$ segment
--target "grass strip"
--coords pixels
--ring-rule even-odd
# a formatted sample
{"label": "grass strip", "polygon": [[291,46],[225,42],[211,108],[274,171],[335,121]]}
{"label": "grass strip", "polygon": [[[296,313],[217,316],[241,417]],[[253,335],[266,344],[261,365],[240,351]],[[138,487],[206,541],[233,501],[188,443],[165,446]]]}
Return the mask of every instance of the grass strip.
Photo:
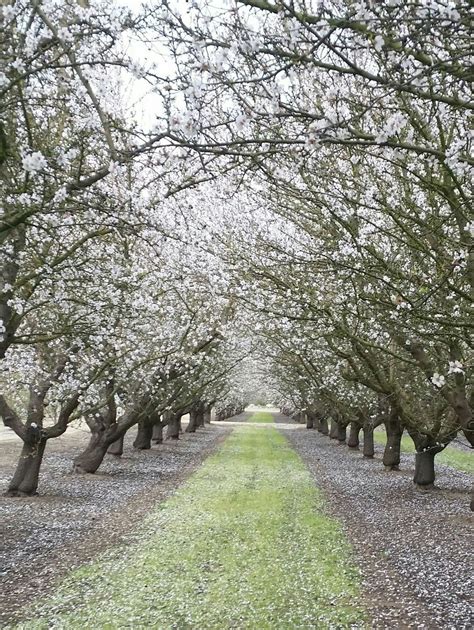
{"label": "grass strip", "polygon": [[301,459],[277,430],[243,426],[235,429],[217,454],[207,459],[172,498],[160,504],[145,521],[135,544],[114,550],[95,563],[73,571],[50,600],[44,600],[34,619],[16,628],[113,629],[117,628],[198,629],[250,629],[255,630],[364,627],[363,611],[356,605],[359,589],[359,578],[351,560],[351,550],[337,521],[326,515],[321,497]]}
{"label": "grass strip", "polygon": [[[451,467],[467,473],[474,474],[474,462],[473,453],[469,451],[463,451],[454,447],[447,446],[440,454],[436,455],[435,462],[441,464],[447,465]],[[413,441],[408,435],[403,435],[401,442],[401,451],[408,454],[414,454],[416,451]],[[374,431],[374,441],[384,446],[386,443],[386,435],[385,431]]]}
{"label": "grass strip", "polygon": [[274,416],[272,413],[263,411],[258,411],[260,412],[255,412],[248,420],[248,422],[261,423],[274,423]]}

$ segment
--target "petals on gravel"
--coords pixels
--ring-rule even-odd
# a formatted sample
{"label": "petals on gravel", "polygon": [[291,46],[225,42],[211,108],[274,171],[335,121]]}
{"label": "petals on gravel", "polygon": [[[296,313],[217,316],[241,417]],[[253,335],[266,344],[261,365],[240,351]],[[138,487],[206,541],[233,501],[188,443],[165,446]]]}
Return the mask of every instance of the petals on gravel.
{"label": "petals on gravel", "polygon": [[[96,475],[70,475],[73,457],[88,443],[68,438],[69,442],[59,444],[53,440],[48,445],[43,464],[39,488],[40,496],[29,498],[14,498],[0,497],[0,591],[2,595],[0,623],[20,618],[25,605],[39,596],[44,597],[57,579],[70,569],[90,560],[103,549],[132,539],[137,526],[157,502],[169,496],[232,429],[214,424],[193,434],[184,434],[179,441],[170,440],[147,451],[137,451],[131,448],[135,435],[126,435],[123,458],[107,456]],[[1,467],[0,492],[5,492],[14,469]]]}
{"label": "petals on gravel", "polygon": [[445,466],[437,466],[436,488],[431,491],[419,491],[412,483],[414,460],[413,455],[402,455],[400,472],[386,472],[382,466],[380,446],[374,460],[364,459],[359,451],[354,452],[314,430],[306,430],[302,425],[289,430],[281,429],[308,466],[317,486],[325,492],[331,513],[340,519],[353,546],[362,572],[367,604],[372,613],[372,628],[439,628],[457,630],[467,630],[474,627],[474,612],[473,515],[469,510],[470,492],[473,480],[470,475]]}

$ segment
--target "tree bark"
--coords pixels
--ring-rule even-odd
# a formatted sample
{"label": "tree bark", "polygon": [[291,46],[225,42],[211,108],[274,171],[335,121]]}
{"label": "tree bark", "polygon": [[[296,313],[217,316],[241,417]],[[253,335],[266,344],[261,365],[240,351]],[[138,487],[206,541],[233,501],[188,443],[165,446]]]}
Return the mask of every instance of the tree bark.
{"label": "tree bark", "polygon": [[337,436],[336,436],[339,443],[342,444],[346,443],[347,435],[347,428],[348,427],[337,424]]}
{"label": "tree bark", "polygon": [[197,414],[196,423],[199,428],[205,426],[204,411],[202,407],[202,406],[198,409]]}
{"label": "tree bark", "polygon": [[73,466],[73,472],[80,474],[91,473],[95,473],[100,466],[104,458],[111,441],[107,440],[105,432],[103,430],[98,432],[92,432],[89,443],[85,450],[78,456],[74,459]]}
{"label": "tree bark", "polygon": [[330,426],[329,437],[332,439],[337,439],[338,437],[338,427],[337,423],[333,420],[331,418]]}
{"label": "tree bark", "polygon": [[397,412],[392,411],[388,419],[384,422],[386,430],[387,438],[386,444],[383,457],[383,463],[386,468],[390,470],[399,470],[400,458],[401,439],[403,434],[403,430]]}
{"label": "tree bark", "polygon": [[47,440],[41,437],[35,441],[24,442],[15,473],[5,494],[7,496],[32,496],[37,494],[40,467],[42,462]]}
{"label": "tree bark", "polygon": [[176,415],[169,419],[169,421],[167,426],[167,430],[166,439],[171,439],[178,440],[180,431],[180,416]]}
{"label": "tree bark", "polygon": [[125,412],[118,421],[116,421],[115,404],[112,397],[109,402],[112,408],[106,415],[97,414],[95,419],[90,418],[87,422],[91,431],[91,435],[89,443],[85,450],[77,457],[73,460],[73,471],[80,474],[96,472],[103,460],[111,444],[119,440],[139,420],[141,412],[139,407],[133,408]]}
{"label": "tree bark", "polygon": [[414,482],[417,486],[424,487],[432,487],[435,480],[435,471],[434,464],[435,456],[438,451],[428,449],[420,452],[416,452],[415,459],[415,467]]}
{"label": "tree bark", "polygon": [[196,432],[197,424],[197,411],[194,409],[192,409],[189,414],[189,422],[187,427],[186,430],[187,433],[192,433]]}
{"label": "tree bark", "polygon": [[153,424],[151,423],[149,418],[144,418],[138,422],[138,428],[136,437],[133,443],[133,447],[138,450],[146,450],[151,449],[151,443],[153,432]]}
{"label": "tree bark", "polygon": [[363,449],[363,456],[367,458],[373,458],[375,453],[374,442],[374,430],[372,426],[364,426],[363,431],[364,438]]}
{"label": "tree bark", "polygon": [[161,421],[156,423],[153,427],[152,436],[152,440],[156,443],[161,444],[163,441],[163,424]]}
{"label": "tree bark", "polygon": [[349,436],[347,444],[349,448],[355,449],[359,449],[359,442],[360,444],[359,436],[361,428],[360,424],[356,422],[350,422],[350,429]]}
{"label": "tree bark", "polygon": [[207,408],[204,412],[204,425],[207,424],[211,424],[211,408]]}
{"label": "tree bark", "polygon": [[312,414],[311,414],[307,412],[306,415],[306,428],[309,429],[313,429],[314,427],[314,422]]}
{"label": "tree bark", "polygon": [[318,430],[321,434],[326,435],[330,434],[329,433],[329,429],[327,417],[323,416],[320,419]]}
{"label": "tree bark", "polygon": [[107,454],[110,454],[118,457],[122,456],[123,452],[124,440],[125,435],[122,435],[121,437],[110,445],[107,451]]}

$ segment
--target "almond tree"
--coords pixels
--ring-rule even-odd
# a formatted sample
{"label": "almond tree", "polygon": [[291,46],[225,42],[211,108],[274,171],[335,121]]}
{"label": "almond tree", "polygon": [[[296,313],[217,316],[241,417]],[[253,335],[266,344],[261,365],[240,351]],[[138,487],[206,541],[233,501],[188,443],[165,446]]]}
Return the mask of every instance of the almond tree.
{"label": "almond tree", "polygon": [[[449,441],[460,427],[472,442],[471,328],[468,315],[472,306],[473,254],[469,205],[470,159],[466,132],[471,104],[465,55],[469,45],[467,4],[425,3],[355,4],[319,3],[313,14],[308,4],[277,4],[242,0],[221,11],[203,3],[185,15],[169,10],[160,18],[166,26],[176,61],[176,86],[187,94],[170,117],[170,139],[195,154],[215,157],[215,174],[233,168],[236,184],[265,192],[260,200],[312,237],[311,255],[317,243],[318,268],[345,274],[342,292],[350,291],[351,301],[334,309],[310,308],[317,322],[326,321],[336,355],[352,362],[350,376],[382,395],[392,397],[393,441],[400,441],[400,420],[410,427],[425,474],[418,475],[421,483],[431,483],[433,455]],[[271,278],[276,288],[296,282]],[[304,291],[297,307],[304,308]],[[184,59],[191,72],[183,73]],[[406,383],[414,385],[409,395]]]}

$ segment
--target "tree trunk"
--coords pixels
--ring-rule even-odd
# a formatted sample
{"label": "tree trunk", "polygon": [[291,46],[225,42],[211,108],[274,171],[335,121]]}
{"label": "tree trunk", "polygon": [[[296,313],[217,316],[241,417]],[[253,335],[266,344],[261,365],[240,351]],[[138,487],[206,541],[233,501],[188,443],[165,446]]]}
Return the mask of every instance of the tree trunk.
{"label": "tree trunk", "polygon": [[156,443],[162,444],[163,440],[163,424],[162,422],[158,422],[153,426],[152,435],[152,440]]}
{"label": "tree trunk", "polygon": [[47,440],[43,438],[33,442],[24,442],[15,473],[6,492],[6,496],[32,496],[37,494],[40,467],[42,462]]}
{"label": "tree trunk", "polygon": [[197,424],[197,413],[195,410],[191,410],[189,414],[189,422],[187,427],[186,430],[187,433],[191,433],[196,432]]}
{"label": "tree trunk", "polygon": [[349,448],[358,449],[360,441],[359,438],[361,427],[357,422],[350,422],[350,429],[349,436],[347,444]]}
{"label": "tree trunk", "polygon": [[176,415],[170,419],[167,426],[167,430],[166,439],[172,439],[177,440],[179,439],[180,425],[180,417]]}
{"label": "tree trunk", "polygon": [[92,432],[92,434],[88,445],[84,451],[77,457],[73,460],[73,472],[80,474],[93,473],[99,468],[104,458],[110,443],[106,438],[105,432],[103,430],[99,432]]}
{"label": "tree trunk", "polygon": [[347,427],[338,424],[337,427],[337,436],[338,442],[343,445],[346,441],[347,435]]}
{"label": "tree trunk", "polygon": [[363,456],[367,458],[373,458],[375,453],[374,444],[374,430],[372,426],[364,426],[363,431],[364,438],[363,449]]}
{"label": "tree trunk", "polygon": [[122,435],[121,437],[110,445],[107,451],[107,454],[110,454],[118,457],[122,456],[123,452],[124,440],[125,435]]}
{"label": "tree trunk", "polygon": [[390,470],[399,470],[401,439],[404,432],[397,414],[391,411],[390,418],[384,422],[386,430],[387,439],[383,457],[383,463],[386,468]]}
{"label": "tree trunk", "polygon": [[204,412],[202,408],[200,408],[197,413],[196,421],[197,427],[204,427],[205,425]]}
{"label": "tree trunk", "polygon": [[330,426],[329,437],[332,439],[337,439],[338,437],[338,427],[337,423],[333,420],[331,420]]}
{"label": "tree trunk", "polygon": [[320,418],[320,420],[318,430],[321,434],[326,435],[330,434],[329,433],[329,429],[327,417],[324,416]]}
{"label": "tree trunk", "polygon": [[138,422],[138,428],[136,437],[133,443],[133,447],[138,450],[147,450],[151,448],[151,443],[153,432],[153,424],[151,424],[149,418],[145,418]]}
{"label": "tree trunk", "polygon": [[206,409],[208,410],[204,411],[204,425],[207,424],[211,424],[211,409]]}
{"label": "tree trunk", "polygon": [[415,453],[415,467],[414,482],[417,486],[424,487],[432,487],[435,480],[435,473],[434,462],[437,451],[431,449]]}
{"label": "tree trunk", "polygon": [[312,414],[308,413],[306,413],[306,428],[309,429],[313,429],[314,427],[314,423]]}

